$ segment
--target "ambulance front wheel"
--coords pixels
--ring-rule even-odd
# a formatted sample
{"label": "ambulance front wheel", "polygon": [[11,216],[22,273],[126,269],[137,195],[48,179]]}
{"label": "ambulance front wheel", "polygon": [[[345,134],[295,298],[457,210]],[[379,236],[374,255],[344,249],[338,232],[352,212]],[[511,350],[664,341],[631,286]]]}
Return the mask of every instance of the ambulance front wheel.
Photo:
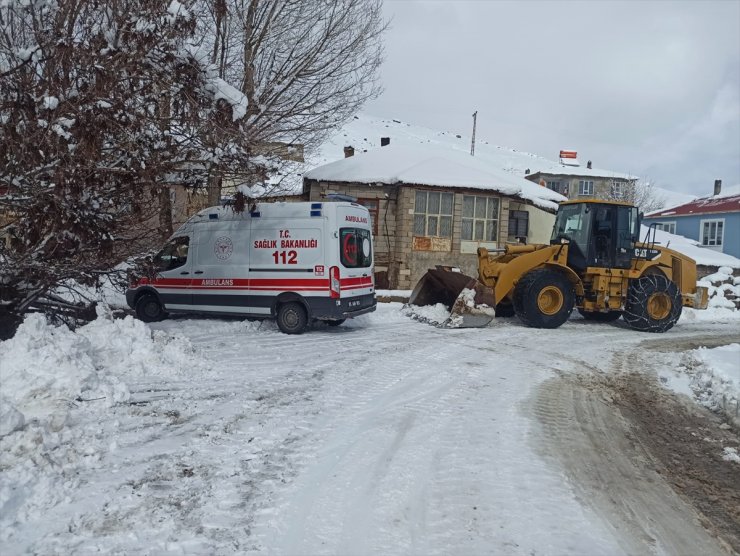
{"label": "ambulance front wheel", "polygon": [[137,301],[135,307],[136,316],[144,322],[156,322],[166,319],[167,314],[156,296],[151,294],[144,294]]}
{"label": "ambulance front wheel", "polygon": [[307,312],[301,303],[295,302],[289,302],[280,305],[277,311],[277,323],[279,328],[283,333],[290,334],[300,334],[304,332],[307,326],[308,320]]}

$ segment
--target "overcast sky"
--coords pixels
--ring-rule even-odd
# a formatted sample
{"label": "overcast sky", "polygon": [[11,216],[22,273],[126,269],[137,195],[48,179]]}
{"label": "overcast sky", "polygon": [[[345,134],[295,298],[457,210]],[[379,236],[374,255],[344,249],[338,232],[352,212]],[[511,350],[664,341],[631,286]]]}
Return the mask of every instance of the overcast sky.
{"label": "overcast sky", "polygon": [[581,163],[592,159],[594,167],[626,172],[646,177],[665,188],[697,195],[711,194],[715,178],[728,186],[740,183],[740,1],[593,1],[571,2],[544,1],[386,0],[385,10],[392,23],[386,37],[386,61],[381,73],[385,91],[380,98],[366,105],[365,113],[469,135],[472,129],[472,112],[478,111],[477,137],[556,160],[560,149],[577,149]]}

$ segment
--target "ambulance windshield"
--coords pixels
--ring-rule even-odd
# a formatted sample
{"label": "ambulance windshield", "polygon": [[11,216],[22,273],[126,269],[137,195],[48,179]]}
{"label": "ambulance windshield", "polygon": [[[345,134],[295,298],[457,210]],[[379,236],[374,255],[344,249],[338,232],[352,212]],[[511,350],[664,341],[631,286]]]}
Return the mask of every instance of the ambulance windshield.
{"label": "ambulance windshield", "polygon": [[370,231],[366,229],[354,228],[340,228],[340,259],[343,266],[347,268],[365,268],[372,266],[371,237]]}

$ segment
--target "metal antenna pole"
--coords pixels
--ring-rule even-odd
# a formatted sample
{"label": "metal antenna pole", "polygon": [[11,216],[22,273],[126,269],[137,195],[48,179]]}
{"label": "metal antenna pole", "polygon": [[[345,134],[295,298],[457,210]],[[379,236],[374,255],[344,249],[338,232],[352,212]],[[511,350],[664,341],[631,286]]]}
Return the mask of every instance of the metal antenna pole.
{"label": "metal antenna pole", "polygon": [[473,120],[473,127],[471,143],[471,156],[474,156],[475,146],[476,123],[477,119],[477,111],[476,111],[472,114]]}

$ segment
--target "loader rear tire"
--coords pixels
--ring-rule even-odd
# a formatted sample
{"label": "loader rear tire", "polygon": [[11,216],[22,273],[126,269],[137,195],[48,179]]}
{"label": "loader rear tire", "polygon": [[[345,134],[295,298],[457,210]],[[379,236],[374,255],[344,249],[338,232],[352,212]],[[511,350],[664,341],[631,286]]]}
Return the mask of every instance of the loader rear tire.
{"label": "loader rear tire", "polygon": [[622,316],[622,312],[617,310],[605,312],[587,311],[582,309],[578,309],[579,313],[587,320],[598,322],[612,322],[617,320]]}
{"label": "loader rear tire", "polygon": [[628,291],[623,318],[628,325],[634,329],[649,332],[660,333],[669,330],[679,320],[682,310],[681,295],[675,283],[669,280],[663,274],[652,274],[640,277],[631,283]]}
{"label": "loader rear tire", "polygon": [[566,277],[559,273],[548,269],[536,269],[524,275],[517,284],[514,291],[514,307],[516,314],[524,324],[531,327],[552,329],[561,326],[569,317],[574,307],[575,297],[573,287]]}

